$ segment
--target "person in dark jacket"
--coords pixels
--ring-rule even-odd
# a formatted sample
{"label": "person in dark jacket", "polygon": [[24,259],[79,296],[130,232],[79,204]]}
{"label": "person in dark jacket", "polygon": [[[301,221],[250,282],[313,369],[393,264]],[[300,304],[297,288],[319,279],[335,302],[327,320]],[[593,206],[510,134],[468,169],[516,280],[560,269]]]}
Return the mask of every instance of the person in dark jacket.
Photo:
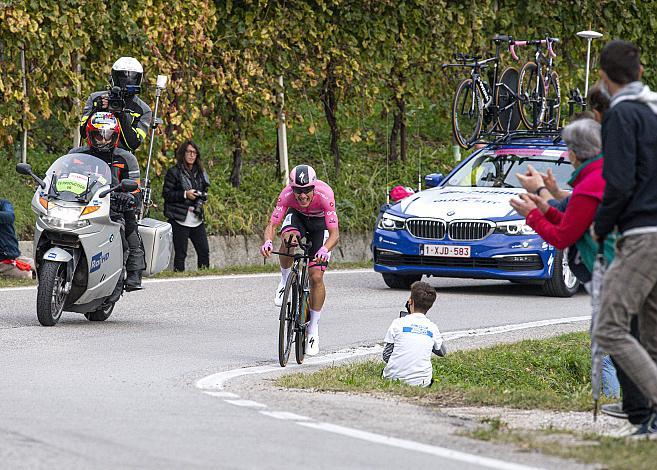
{"label": "person in dark jacket", "polygon": [[[140,169],[136,157],[128,151],[117,146],[121,135],[119,121],[112,113],[99,112],[92,115],[87,122],[86,132],[88,145],[71,149],[69,153],[80,153],[92,155],[106,162],[110,167],[112,174],[112,185],[118,185],[122,179],[131,179],[140,184]],[[124,228],[124,247],[127,247],[125,262],[127,274],[125,284],[127,292],[141,289],[142,273],[146,267],[145,258],[145,252],[139,234],[136,213],[141,203],[141,193],[139,189],[133,194],[114,191],[111,196],[110,216],[113,221],[122,223]]]}
{"label": "person in dark jacket", "polygon": [[120,107],[116,109],[110,108],[109,91],[100,91],[92,93],[87,100],[80,123],[80,131],[82,139],[87,137],[87,124],[92,115],[100,111],[112,112],[120,122],[121,132],[119,143],[120,148],[133,152],[144,142],[151,123],[152,112],[149,106],[136,95],[141,92],[141,83],[143,75],[143,68],[137,60],[131,57],[122,57],[113,64],[110,77],[110,88],[119,90],[123,100]]}
{"label": "person in dark jacket", "polygon": [[[601,78],[611,97],[610,109],[605,113],[602,125],[602,140],[604,159],[603,176],[606,181],[604,195],[591,231],[595,240],[602,241],[617,228],[621,234],[617,241],[616,256],[605,275],[598,321],[594,334],[600,346],[608,352],[644,395],[651,408],[651,413],[632,433],[638,436],[657,434],[657,269],[657,184],[657,95],[639,81],[643,72],[638,48],[629,42],[616,40],[608,43],[603,49],[600,56]],[[630,326],[633,316],[638,316],[640,341],[632,336]]]}
{"label": "person in dark jacket", "polygon": [[7,199],[0,199],[0,276],[14,277],[31,279],[33,270],[33,261],[28,258],[21,257],[18,240],[14,229],[15,215],[13,205]]}
{"label": "person in dark jacket", "polygon": [[189,140],[182,143],[176,150],[176,164],[167,171],[162,192],[164,200],[164,213],[172,227],[174,248],[174,271],[184,271],[187,253],[188,239],[192,242],[197,254],[197,261],[198,269],[209,268],[209,245],[204,220],[204,211],[203,206],[207,199],[207,192],[210,185],[208,175],[203,169],[200,150],[193,141]]}

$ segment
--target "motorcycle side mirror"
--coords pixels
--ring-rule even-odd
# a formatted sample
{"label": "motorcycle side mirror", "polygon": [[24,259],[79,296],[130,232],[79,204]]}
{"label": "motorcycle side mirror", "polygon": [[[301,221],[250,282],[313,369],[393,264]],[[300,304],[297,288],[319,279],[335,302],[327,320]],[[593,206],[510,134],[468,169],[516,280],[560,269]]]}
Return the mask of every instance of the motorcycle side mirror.
{"label": "motorcycle side mirror", "polygon": [[131,179],[123,179],[120,184],[120,188],[125,192],[131,192],[136,191],[139,187],[138,183],[135,181]]}
{"label": "motorcycle side mirror", "polygon": [[42,189],[46,189],[46,184],[42,179],[35,175],[30,164],[26,163],[18,163],[16,166],[16,172],[22,175],[29,176],[33,178],[39,185]]}

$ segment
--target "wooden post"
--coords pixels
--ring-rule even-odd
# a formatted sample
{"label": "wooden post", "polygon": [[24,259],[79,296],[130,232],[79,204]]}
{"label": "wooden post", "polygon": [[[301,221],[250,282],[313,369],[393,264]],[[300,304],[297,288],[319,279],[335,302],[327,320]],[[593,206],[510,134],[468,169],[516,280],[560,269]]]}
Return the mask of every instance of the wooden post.
{"label": "wooden post", "polygon": [[286,131],[286,118],[284,108],[284,86],[283,77],[281,74],[278,78],[280,89],[278,95],[279,108],[278,117],[278,139],[277,137],[279,160],[279,173],[282,174],[284,183],[286,182],[289,172],[288,153]]}

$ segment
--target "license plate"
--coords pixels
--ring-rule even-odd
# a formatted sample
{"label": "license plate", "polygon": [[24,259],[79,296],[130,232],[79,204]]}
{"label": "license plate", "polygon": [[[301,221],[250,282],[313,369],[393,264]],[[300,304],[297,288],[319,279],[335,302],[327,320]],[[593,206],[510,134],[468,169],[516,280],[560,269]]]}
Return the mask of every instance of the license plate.
{"label": "license plate", "polygon": [[423,245],[422,256],[444,257],[448,257],[467,258],[471,256],[471,247],[469,246],[440,245]]}

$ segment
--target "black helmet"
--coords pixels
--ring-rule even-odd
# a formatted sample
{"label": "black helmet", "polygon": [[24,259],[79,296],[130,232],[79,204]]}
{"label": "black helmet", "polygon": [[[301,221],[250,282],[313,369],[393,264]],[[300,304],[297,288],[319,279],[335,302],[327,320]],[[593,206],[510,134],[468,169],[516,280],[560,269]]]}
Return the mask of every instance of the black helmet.
{"label": "black helmet", "polygon": [[110,79],[110,83],[112,87],[118,87],[130,93],[135,94],[139,93],[143,74],[143,69],[139,61],[131,57],[121,57],[113,64]]}

